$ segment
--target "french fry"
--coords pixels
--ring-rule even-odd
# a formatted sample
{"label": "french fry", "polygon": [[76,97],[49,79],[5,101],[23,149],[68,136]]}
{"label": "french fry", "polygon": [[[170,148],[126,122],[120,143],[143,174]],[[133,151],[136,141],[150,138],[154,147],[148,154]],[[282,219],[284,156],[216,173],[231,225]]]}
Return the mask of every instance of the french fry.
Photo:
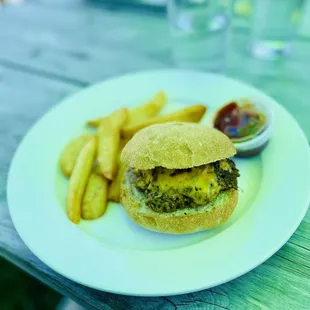
{"label": "french fry", "polygon": [[83,135],[78,137],[77,137],[69,142],[62,152],[60,159],[60,167],[62,172],[66,177],[70,177],[72,173],[74,167],[78,156],[83,147],[95,136],[91,135]]}
{"label": "french fry", "polygon": [[94,173],[99,174],[97,175],[102,175],[102,174],[98,161],[95,161],[93,165],[93,169],[92,169]]}
{"label": "french fry", "polygon": [[117,156],[119,147],[120,139],[120,132],[121,128],[126,121],[128,114],[126,109],[120,109],[101,121],[98,130],[98,157],[97,159],[103,176],[104,176],[109,180],[113,180],[116,175],[117,169]]}
{"label": "french fry", "polygon": [[90,220],[98,218],[104,214],[106,210],[107,206],[107,201],[108,181],[107,179],[95,173],[92,173],[89,178],[83,199],[82,206],[82,218],[86,220]]}
{"label": "french fry", "polygon": [[138,106],[129,110],[129,116],[127,121],[125,125],[128,126],[132,126],[136,124],[144,121],[157,115],[160,110],[162,109],[166,102],[166,96],[164,92],[158,92],[153,99],[146,103]]}
{"label": "french fry", "polygon": [[[119,166],[120,162],[120,158],[121,152],[122,150],[129,140],[125,139],[120,139],[119,148],[119,153],[117,159],[117,163]],[[93,172],[99,175],[102,175],[101,169],[97,160],[94,163],[93,168]]]}
{"label": "french fry", "polygon": [[107,117],[102,117],[104,118],[93,119],[88,121],[87,124],[88,126],[93,127],[98,127],[101,121],[105,119]]}
{"label": "french fry", "polygon": [[67,213],[70,220],[74,223],[79,223],[81,215],[81,206],[83,195],[85,191],[86,185],[90,175],[94,160],[96,152],[97,145],[97,141],[94,136],[82,149],[76,161],[76,163],[69,181],[69,186],[67,198]]}
{"label": "french fry", "polygon": [[128,141],[127,139],[122,139],[120,140],[119,149],[117,162],[118,164],[118,168],[117,172],[116,177],[110,184],[108,191],[108,200],[110,201],[119,202],[120,200],[120,189],[123,176],[123,175],[125,171],[125,166],[121,161],[120,159],[122,150]]}
{"label": "french fry", "polygon": [[203,105],[196,105],[190,106],[172,113],[164,115],[159,115],[138,124],[131,126],[126,126],[122,128],[121,132],[121,136],[126,139],[130,138],[137,132],[143,128],[154,124],[170,122],[174,121],[191,122],[199,122],[205,113],[207,108]]}
{"label": "french fry", "polygon": [[99,127],[100,123],[101,122],[108,119],[112,117],[113,118],[114,116],[116,120],[118,116],[119,117],[120,114],[127,114],[127,118],[125,119],[128,119],[129,110],[126,108],[121,108],[117,110],[109,115],[104,117],[91,120],[90,119],[87,123],[88,126],[93,127]]}
{"label": "french fry", "polygon": [[126,108],[121,108],[112,113],[106,118],[109,119],[113,125],[118,127],[122,127],[125,122],[126,124],[126,122],[128,118],[129,110]]}
{"label": "french fry", "polygon": [[[160,92],[155,95],[153,99],[146,103],[138,106],[129,110],[129,113],[128,118],[126,122],[126,126],[131,126],[137,123],[144,121],[149,118],[153,117],[158,114],[158,113],[166,103],[166,96],[164,92]],[[103,117],[105,118],[100,118],[88,121],[87,124],[92,127],[98,127],[101,121],[108,117]]]}
{"label": "french fry", "polygon": [[116,202],[120,202],[120,190],[123,177],[124,173],[125,173],[126,167],[123,163],[120,163],[118,169],[116,177],[111,183],[108,190],[108,200],[111,201]]}

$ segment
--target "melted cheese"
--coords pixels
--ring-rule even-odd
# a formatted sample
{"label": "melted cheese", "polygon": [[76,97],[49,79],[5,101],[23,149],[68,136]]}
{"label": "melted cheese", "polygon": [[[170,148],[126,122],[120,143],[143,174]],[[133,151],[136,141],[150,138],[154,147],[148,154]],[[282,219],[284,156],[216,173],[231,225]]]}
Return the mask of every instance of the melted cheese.
{"label": "melted cheese", "polygon": [[216,198],[220,191],[221,187],[217,181],[216,175],[212,166],[207,164],[204,168],[199,167],[193,168],[189,171],[184,171],[175,175],[168,170],[164,173],[159,173],[157,177],[153,182],[153,184],[159,187],[160,191],[164,192],[168,191],[172,189],[181,194],[185,195],[194,199],[197,204],[201,205]]}

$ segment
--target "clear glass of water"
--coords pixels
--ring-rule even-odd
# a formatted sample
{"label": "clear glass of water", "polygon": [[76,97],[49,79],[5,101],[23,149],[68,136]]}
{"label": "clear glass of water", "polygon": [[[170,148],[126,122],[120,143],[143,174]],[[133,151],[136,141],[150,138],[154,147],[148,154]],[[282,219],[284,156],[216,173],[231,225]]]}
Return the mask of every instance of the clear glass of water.
{"label": "clear glass of water", "polygon": [[175,64],[180,67],[191,68],[212,71],[223,71],[225,67],[225,56],[227,49],[232,4],[232,0],[168,0],[167,8],[172,42],[172,54]]}
{"label": "clear glass of water", "polygon": [[253,7],[252,18],[252,35],[251,50],[255,57],[271,59],[287,55],[291,52],[291,45],[297,32],[299,21],[301,17],[303,7],[305,0],[252,0]]}

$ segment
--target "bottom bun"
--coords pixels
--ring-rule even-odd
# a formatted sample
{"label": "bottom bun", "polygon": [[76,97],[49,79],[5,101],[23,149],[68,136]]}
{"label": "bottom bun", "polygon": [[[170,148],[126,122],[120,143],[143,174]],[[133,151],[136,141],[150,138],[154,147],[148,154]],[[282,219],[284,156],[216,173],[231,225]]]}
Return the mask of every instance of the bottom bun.
{"label": "bottom bun", "polygon": [[197,208],[189,208],[180,210],[170,213],[157,213],[145,205],[145,197],[135,189],[133,189],[131,184],[125,180],[123,181],[121,192],[121,202],[128,216],[137,224],[149,230],[170,234],[187,234],[201,231],[216,227],[227,221],[232,214],[238,202],[238,191],[234,189],[228,190],[220,193],[216,199],[208,204],[208,205]]}

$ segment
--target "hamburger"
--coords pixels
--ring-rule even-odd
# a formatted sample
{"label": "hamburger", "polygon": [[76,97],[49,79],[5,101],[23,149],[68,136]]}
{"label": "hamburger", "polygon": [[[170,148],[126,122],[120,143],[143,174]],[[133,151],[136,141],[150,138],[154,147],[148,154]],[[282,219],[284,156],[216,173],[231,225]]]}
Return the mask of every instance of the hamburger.
{"label": "hamburger", "polygon": [[126,165],[126,169],[121,188],[121,202],[128,216],[137,224],[149,230],[172,234],[181,234],[192,233],[209,229],[226,222],[233,212],[238,202],[238,182],[239,172],[234,163],[230,158],[236,154],[235,148],[228,137],[216,129],[193,123],[173,122],[153,125],[139,131],[125,146],[121,155],[121,161]]}

